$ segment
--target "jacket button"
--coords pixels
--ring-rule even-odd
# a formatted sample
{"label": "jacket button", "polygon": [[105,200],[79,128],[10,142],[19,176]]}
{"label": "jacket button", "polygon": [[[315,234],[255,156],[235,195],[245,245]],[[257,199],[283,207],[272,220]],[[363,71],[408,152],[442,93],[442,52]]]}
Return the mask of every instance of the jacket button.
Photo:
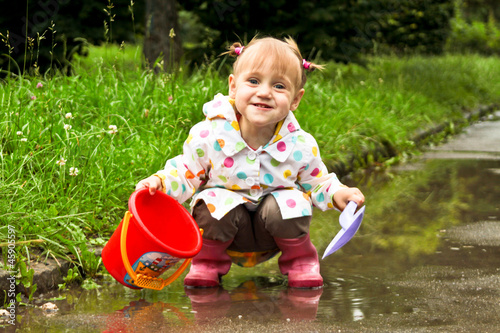
{"label": "jacket button", "polygon": [[252,178],[247,178],[245,181],[247,185],[252,186],[255,184],[255,180]]}
{"label": "jacket button", "polygon": [[251,160],[255,160],[257,156],[255,152],[251,151],[248,153],[248,158]]}

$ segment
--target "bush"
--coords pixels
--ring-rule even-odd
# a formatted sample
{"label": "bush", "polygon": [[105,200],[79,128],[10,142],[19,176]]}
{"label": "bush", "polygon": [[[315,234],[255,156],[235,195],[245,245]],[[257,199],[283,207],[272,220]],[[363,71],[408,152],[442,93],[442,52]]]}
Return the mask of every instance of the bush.
{"label": "bush", "polygon": [[461,1],[456,1],[456,16],[451,22],[452,31],[446,45],[446,50],[452,52],[460,52],[464,53],[475,52],[486,55],[500,54],[500,29],[496,23],[495,18],[492,11],[488,17],[488,21],[484,22],[475,20],[469,23],[464,17],[463,9]]}
{"label": "bush", "polygon": [[417,50],[421,52],[437,54],[442,51],[450,29],[449,22],[453,13],[452,0],[431,1],[427,0],[418,1],[410,0],[399,1],[393,0],[349,0],[321,0],[296,2],[284,1],[217,0],[209,3],[202,0],[197,0],[182,3],[183,8],[198,15],[202,24],[220,32],[214,39],[209,49],[204,50],[207,54],[216,55],[229,43],[241,38],[245,43],[257,32],[263,35],[282,36],[290,35],[295,38],[307,57],[313,57],[320,52],[323,59],[345,62],[358,61],[361,55],[372,51],[376,42],[391,50]]}

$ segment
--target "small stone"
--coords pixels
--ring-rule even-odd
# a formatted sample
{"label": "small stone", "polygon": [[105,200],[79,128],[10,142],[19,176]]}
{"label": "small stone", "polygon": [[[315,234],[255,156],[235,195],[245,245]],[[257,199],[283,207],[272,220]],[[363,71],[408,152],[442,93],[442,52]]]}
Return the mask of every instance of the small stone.
{"label": "small stone", "polygon": [[43,304],[41,307],[42,310],[46,312],[53,312],[58,311],[58,308],[56,304],[50,302]]}

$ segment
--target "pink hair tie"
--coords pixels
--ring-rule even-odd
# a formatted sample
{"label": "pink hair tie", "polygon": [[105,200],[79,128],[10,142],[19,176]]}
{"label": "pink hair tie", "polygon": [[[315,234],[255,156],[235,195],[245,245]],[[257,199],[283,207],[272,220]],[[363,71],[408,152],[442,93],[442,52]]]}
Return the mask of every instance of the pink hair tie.
{"label": "pink hair tie", "polygon": [[304,58],[302,64],[305,69],[309,69],[311,65],[311,63],[306,61]]}
{"label": "pink hair tie", "polygon": [[242,47],[236,47],[234,50],[234,52],[238,55],[240,55],[242,52],[244,48],[244,46],[240,46]]}

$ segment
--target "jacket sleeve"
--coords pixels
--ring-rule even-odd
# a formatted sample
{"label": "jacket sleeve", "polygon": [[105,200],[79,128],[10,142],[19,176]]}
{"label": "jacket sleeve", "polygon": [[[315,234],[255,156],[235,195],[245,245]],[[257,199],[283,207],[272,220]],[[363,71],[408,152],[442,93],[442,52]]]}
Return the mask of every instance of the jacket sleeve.
{"label": "jacket sleeve", "polygon": [[335,173],[329,173],[324,163],[321,158],[318,146],[315,139],[311,135],[307,135],[306,140],[306,149],[308,157],[307,164],[299,173],[298,178],[298,182],[310,197],[314,206],[322,210],[337,208],[332,198],[335,192],[342,188],[347,188],[347,186],[341,183]]}
{"label": "jacket sleeve", "polygon": [[196,125],[191,129],[188,137],[184,143],[183,148],[183,153],[167,161],[163,170],[158,171],[155,175],[162,179],[163,187],[163,191],[175,199],[180,203],[183,203],[194,195],[200,186],[206,182],[210,166],[210,161],[207,155],[206,141],[201,138],[199,134],[208,125],[206,121]]}

